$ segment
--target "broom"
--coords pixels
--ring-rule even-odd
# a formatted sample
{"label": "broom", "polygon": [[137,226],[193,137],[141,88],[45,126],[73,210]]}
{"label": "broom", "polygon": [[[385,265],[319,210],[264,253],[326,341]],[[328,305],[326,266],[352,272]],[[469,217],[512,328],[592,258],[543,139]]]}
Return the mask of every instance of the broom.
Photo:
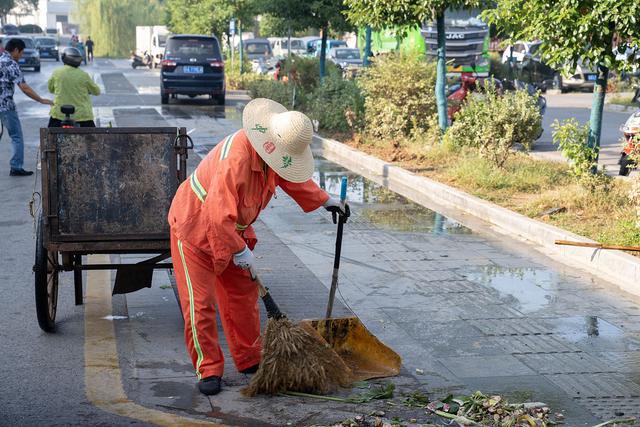
{"label": "broom", "polygon": [[258,394],[268,394],[272,395],[289,391],[295,391],[309,393],[326,393],[335,389],[339,386],[345,386],[351,383],[351,371],[320,335],[312,328],[292,323],[279,309],[277,305],[254,271],[250,270],[252,277],[256,282],[269,319],[263,338],[262,358],[258,369],[247,387],[240,391],[244,396],[254,396]]}

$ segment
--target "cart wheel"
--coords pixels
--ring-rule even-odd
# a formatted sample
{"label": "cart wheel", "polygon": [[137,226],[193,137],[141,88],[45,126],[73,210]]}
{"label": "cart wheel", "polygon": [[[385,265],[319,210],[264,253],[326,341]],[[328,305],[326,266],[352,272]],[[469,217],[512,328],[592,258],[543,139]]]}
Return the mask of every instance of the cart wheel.
{"label": "cart wheel", "polygon": [[58,289],[58,272],[56,269],[58,253],[47,251],[44,245],[44,230],[42,217],[40,217],[38,224],[36,246],[36,250],[34,270],[35,274],[35,295],[36,309],[39,326],[46,332],[55,332],[55,320],[57,307]]}

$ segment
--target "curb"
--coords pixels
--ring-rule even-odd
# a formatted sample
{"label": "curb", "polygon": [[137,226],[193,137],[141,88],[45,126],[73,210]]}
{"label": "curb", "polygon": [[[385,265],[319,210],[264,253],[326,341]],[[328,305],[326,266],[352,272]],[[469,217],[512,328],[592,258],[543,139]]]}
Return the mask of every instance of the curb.
{"label": "curb", "polygon": [[627,106],[616,104],[615,104],[608,103],[604,105],[605,111],[617,112],[621,112],[625,113],[627,112],[631,113],[637,111],[640,107],[636,106]]}
{"label": "curb", "polygon": [[379,183],[384,186],[426,207],[430,204],[435,204],[469,214],[495,226],[494,230],[500,233],[536,244],[536,249],[558,262],[574,267],[579,267],[598,277],[607,281],[636,296],[640,296],[640,258],[619,251],[555,245],[555,240],[569,240],[594,243],[594,241],[554,226],[530,218],[443,184],[393,165],[334,140],[326,139],[316,135],[314,139],[318,145],[319,154],[324,157]]}

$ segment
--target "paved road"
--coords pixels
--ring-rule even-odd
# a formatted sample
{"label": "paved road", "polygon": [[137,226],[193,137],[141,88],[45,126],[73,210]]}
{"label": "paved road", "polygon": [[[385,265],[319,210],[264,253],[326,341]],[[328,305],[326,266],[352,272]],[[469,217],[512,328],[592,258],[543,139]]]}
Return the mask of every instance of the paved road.
{"label": "paved road", "polygon": [[[527,245],[495,234],[485,223],[455,212],[420,207],[334,164],[318,159],[315,179],[329,191],[336,192],[340,176],[348,175],[354,216],[346,228],[341,275],[340,314],[352,309],[376,335],[403,356],[402,374],[394,380],[399,404],[402,392],[421,390],[434,397],[479,389],[548,403],[566,416],[572,426],[591,425],[620,413],[640,416],[640,301],[581,271],[558,264]],[[85,425],[176,424],[196,420],[241,425],[324,425],[377,409],[386,411],[388,416],[427,422],[424,412],[378,403],[359,405],[283,397],[246,399],[238,391],[249,379],[227,365],[224,393],[209,399],[199,395],[183,345],[181,317],[172,292],[170,275],[159,271],[154,277],[154,287],[123,296],[110,297],[113,274],[93,271],[85,276],[85,305],[74,306],[70,274],[62,274],[57,334],[44,334],[36,325],[33,298],[33,223],[26,210],[35,180],[10,178],[5,170],[10,148],[5,135],[0,150],[0,201],[2,206],[0,280],[4,296],[0,301],[4,327],[0,331],[0,425]],[[256,225],[261,242],[257,251],[261,273],[284,310],[294,319],[322,316],[331,274],[334,228],[324,211],[305,215],[280,191]],[[102,61],[88,69],[107,92],[94,102],[100,123],[118,126],[186,126],[194,137],[197,154],[205,154],[218,140],[237,127],[242,97],[231,95],[225,108],[210,106],[198,99],[160,107],[156,72],[129,69],[124,61]],[[35,169],[38,128],[46,123],[47,110],[22,97],[18,103],[27,139],[27,166]],[[28,74],[29,82],[41,92],[54,64],[47,64],[40,75]],[[122,255],[122,262],[138,262],[140,255]],[[91,262],[109,262],[106,256],[91,256]],[[191,155],[190,168],[196,166],[199,156]]]}

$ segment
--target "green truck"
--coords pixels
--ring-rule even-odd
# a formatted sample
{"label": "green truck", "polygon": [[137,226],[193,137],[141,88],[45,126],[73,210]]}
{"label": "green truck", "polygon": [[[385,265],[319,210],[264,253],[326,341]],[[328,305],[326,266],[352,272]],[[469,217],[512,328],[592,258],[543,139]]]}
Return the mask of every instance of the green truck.
{"label": "green truck", "polygon": [[[488,76],[489,70],[489,46],[490,42],[488,25],[478,18],[481,10],[477,9],[463,10],[447,9],[445,16],[446,48],[446,55],[448,66],[448,74],[474,73],[480,76]],[[372,54],[395,51],[399,46],[401,52],[423,54],[435,60],[437,53],[437,34],[435,22],[427,22],[420,29],[418,26],[408,31],[406,37],[402,38],[398,47],[398,38],[394,29],[372,32]],[[364,29],[359,31],[358,44],[363,51],[364,48]]]}

